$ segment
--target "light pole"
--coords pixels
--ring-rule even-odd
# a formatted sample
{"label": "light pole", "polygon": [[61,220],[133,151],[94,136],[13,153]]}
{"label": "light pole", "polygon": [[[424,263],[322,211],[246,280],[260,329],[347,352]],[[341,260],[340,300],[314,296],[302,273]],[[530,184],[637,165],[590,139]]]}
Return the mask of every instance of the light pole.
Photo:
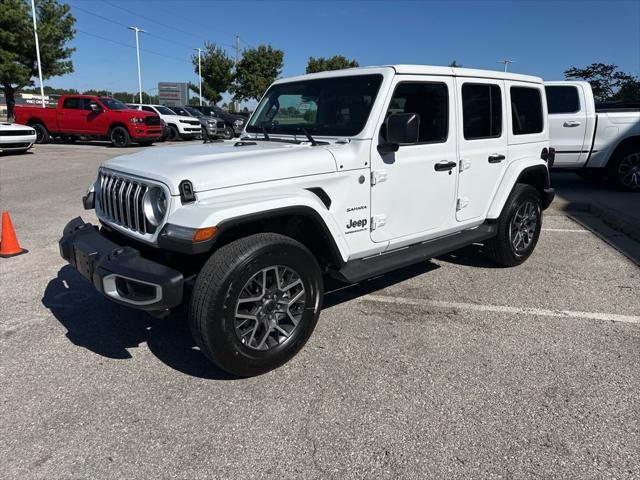
{"label": "light pole", "polygon": [[39,48],[39,42],[37,30],[37,25],[35,5],[35,0],[31,0],[33,21],[34,29],[35,43],[37,56],[37,60],[39,76],[41,95],[41,99],[42,107],[45,107],[44,91],[43,84],[43,80],[41,66],[41,62]]}
{"label": "light pole", "polygon": [[127,27],[131,30],[135,31],[136,41],[137,65],[138,76],[139,90],[139,103],[142,104],[142,96],[141,73],[140,63],[139,42],[139,32],[145,32],[144,30],[134,26],[135,27]]}
{"label": "light pole", "polygon": [[202,84],[201,63],[201,53],[202,49],[200,48],[196,48],[194,49],[198,51],[198,64],[199,84],[199,105],[202,106]]}
{"label": "light pole", "polygon": [[507,68],[510,63],[514,63],[514,61],[510,59],[505,58],[505,59],[499,61],[496,63],[502,63],[504,66],[504,72],[507,72]]}

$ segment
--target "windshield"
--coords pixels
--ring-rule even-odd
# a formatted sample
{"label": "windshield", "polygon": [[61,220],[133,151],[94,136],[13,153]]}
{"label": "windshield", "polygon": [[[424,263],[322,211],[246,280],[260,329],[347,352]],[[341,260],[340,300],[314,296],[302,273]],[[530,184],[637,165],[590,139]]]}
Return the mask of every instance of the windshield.
{"label": "windshield", "polygon": [[262,132],[263,128],[269,132],[297,134],[303,129],[316,135],[335,136],[352,136],[361,132],[366,123],[382,81],[382,75],[374,74],[320,79],[278,84],[271,87],[267,92],[257,108],[256,112],[247,128],[249,132]]}
{"label": "windshield", "polygon": [[105,107],[111,110],[125,110],[129,109],[129,107],[123,103],[118,100],[112,98],[106,97],[100,97],[100,101],[102,102]]}
{"label": "windshield", "polygon": [[166,107],[162,106],[154,106],[154,107],[160,114],[165,115],[176,115],[176,113],[172,110]]}
{"label": "windshield", "polygon": [[193,116],[196,117],[200,117],[204,115],[201,112],[194,108],[189,106],[186,106],[183,108]]}

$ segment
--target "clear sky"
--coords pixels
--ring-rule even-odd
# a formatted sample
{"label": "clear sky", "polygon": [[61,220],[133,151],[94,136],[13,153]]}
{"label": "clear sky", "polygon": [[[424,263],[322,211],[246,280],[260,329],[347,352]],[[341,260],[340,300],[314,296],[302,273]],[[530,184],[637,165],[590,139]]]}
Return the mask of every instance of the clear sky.
{"label": "clear sky", "polygon": [[224,46],[230,56],[234,55],[235,34],[240,35],[242,48],[268,42],[285,52],[283,77],[304,73],[308,57],[341,54],[357,60],[361,66],[400,63],[445,65],[454,60],[466,67],[501,69],[497,61],[505,57],[515,60],[509,71],[541,76],[546,79],[562,79],[565,68],[599,62],[617,64],[623,71],[640,75],[640,1],[363,1],[267,1],[109,0],[67,0],[77,20],[77,34],[72,44],[77,49],[73,57],[75,73],[45,81],[46,85],[78,89],[137,90],[137,80],[134,33],[125,27],[132,24],[148,31],[140,36],[143,89],[155,94],[158,81],[198,81],[189,59],[195,48],[210,40]]}

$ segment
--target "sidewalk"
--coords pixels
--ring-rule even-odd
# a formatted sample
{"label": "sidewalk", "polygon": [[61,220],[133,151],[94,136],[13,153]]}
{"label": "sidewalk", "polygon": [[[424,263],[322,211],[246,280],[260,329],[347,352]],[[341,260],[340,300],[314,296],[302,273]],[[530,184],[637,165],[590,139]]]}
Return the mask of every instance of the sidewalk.
{"label": "sidewalk", "polygon": [[575,174],[569,173],[559,173],[553,172],[551,176],[551,184],[556,190],[556,198],[550,208],[550,213],[589,213],[601,219],[605,224],[635,240],[640,242],[640,193],[624,192],[614,190],[605,183],[583,179]]}

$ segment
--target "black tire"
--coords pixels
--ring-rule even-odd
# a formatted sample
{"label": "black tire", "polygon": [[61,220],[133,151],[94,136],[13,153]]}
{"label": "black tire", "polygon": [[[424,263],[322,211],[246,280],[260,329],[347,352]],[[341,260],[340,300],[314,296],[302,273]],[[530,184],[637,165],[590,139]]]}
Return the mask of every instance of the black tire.
{"label": "black tire", "polygon": [[234,137],[234,133],[233,129],[229,125],[225,125],[225,128],[223,134],[223,138],[227,140],[235,138]]}
{"label": "black tire", "polygon": [[176,141],[180,139],[180,135],[178,129],[173,125],[169,125],[170,132],[167,138],[168,141]]}
{"label": "black tire", "polygon": [[48,131],[44,125],[40,123],[34,123],[29,125],[36,131],[36,144],[45,144],[49,143],[51,139],[50,135]]}
{"label": "black tire", "polygon": [[[283,364],[293,357],[304,345],[315,328],[321,308],[323,291],[323,284],[321,270],[315,258],[308,249],[298,242],[288,237],[273,233],[261,233],[242,238],[224,246],[214,253],[204,265],[197,278],[190,303],[189,322],[194,341],[206,357],[228,373],[242,377],[260,375]],[[248,341],[241,341],[240,324],[242,319],[236,319],[241,301],[241,294],[247,295],[247,289],[253,278],[274,267],[295,272],[301,282],[296,282],[305,289],[299,296],[305,303],[298,308],[299,321],[290,328],[288,337],[277,339],[270,338],[269,330],[262,330],[265,334],[256,335],[256,330],[267,325],[257,318],[249,321],[249,330],[254,330]],[[270,340],[266,350],[259,350],[249,347],[255,337]],[[283,308],[279,302],[271,300],[272,316],[279,313],[272,308]],[[271,301],[263,288],[262,298],[255,303]],[[288,316],[280,311],[283,317],[275,323],[281,326],[280,321],[287,322]],[[261,309],[268,309],[264,302],[258,309],[258,315]],[[291,302],[286,308],[290,316]],[[280,335],[275,329],[272,334]]]}
{"label": "black tire", "polygon": [[607,166],[607,176],[608,180],[613,187],[619,190],[635,192],[640,192],[640,148],[631,146],[616,153],[615,157],[610,160]]}
{"label": "black tire", "polygon": [[[505,205],[498,220],[498,228],[497,235],[485,243],[485,251],[487,255],[499,264],[509,267],[520,265],[531,255],[538,241],[542,224],[542,207],[540,194],[534,187],[524,184],[516,184]],[[535,221],[535,225],[525,220],[523,212],[531,213]]]}
{"label": "black tire", "polygon": [[125,148],[131,146],[131,138],[128,131],[125,127],[121,126],[116,126],[111,129],[109,137],[111,143],[114,147],[121,148]]}

